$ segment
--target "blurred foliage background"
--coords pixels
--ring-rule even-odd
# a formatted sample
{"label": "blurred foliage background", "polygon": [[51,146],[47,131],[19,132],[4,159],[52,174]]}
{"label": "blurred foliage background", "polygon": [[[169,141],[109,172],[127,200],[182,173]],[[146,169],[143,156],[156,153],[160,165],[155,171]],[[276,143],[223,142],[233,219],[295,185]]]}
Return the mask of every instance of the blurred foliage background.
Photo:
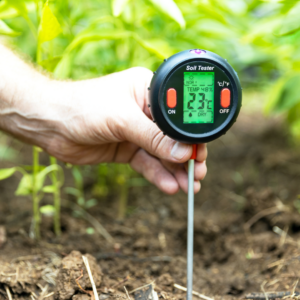
{"label": "blurred foliage background", "polygon": [[[11,0],[1,0],[0,5],[0,35],[1,41],[16,50],[41,68],[47,70],[52,77],[59,79],[72,79],[77,80],[101,76],[136,66],[142,66],[154,70],[161,64],[162,60],[182,50],[198,48],[205,49],[215,52],[228,60],[239,74],[245,92],[253,90],[267,95],[264,105],[266,114],[283,114],[295,141],[300,138],[300,2],[295,0],[284,1],[230,0],[88,0],[31,1]],[[108,187],[117,185],[120,192],[119,219],[123,218],[126,212],[128,187],[146,184],[135,173],[126,166],[109,165],[100,165],[98,172],[99,181],[94,190],[96,196],[105,196],[108,192]],[[85,169],[74,167],[72,171],[75,187],[65,190],[77,199],[77,204],[84,209],[95,205],[96,199],[85,199],[83,187],[83,174]],[[0,145],[1,159],[12,159],[15,153]],[[53,174],[53,186],[44,188],[42,192],[54,193],[60,185]],[[40,191],[33,187],[27,191],[34,194]],[[37,164],[34,168],[38,177],[39,166]],[[56,161],[52,159],[51,165],[55,165]],[[55,197],[60,198],[58,191]],[[36,149],[35,157],[39,156]],[[50,211],[45,208],[46,213]]]}
{"label": "blurred foliage background", "polygon": [[228,59],[241,77],[243,87],[270,91],[265,110],[270,113],[285,112],[291,127],[291,131],[294,136],[300,137],[300,121],[297,117],[300,113],[300,89],[299,85],[300,55],[299,49],[300,43],[300,4],[298,0],[280,1],[234,0],[175,0],[93,0],[64,0],[47,2],[53,14],[57,18],[58,24],[50,23],[48,24],[55,31],[55,38],[46,39],[41,45],[42,51],[38,54],[38,28],[42,28],[41,18],[44,1],[38,0],[29,1],[13,0],[1,0],[0,5],[0,33],[7,43],[27,55],[58,78],[84,79],[99,76],[126,69],[133,66],[142,66],[155,70],[163,59],[177,52],[191,48],[203,48],[215,52]]}
{"label": "blurred foliage background", "polygon": [[[298,0],[281,1],[233,0],[103,0],[64,0],[47,2],[53,14],[57,19],[59,28],[54,28],[55,38],[42,41],[42,53],[38,54],[38,30],[41,26],[41,18],[44,1],[40,0],[27,1],[15,0],[1,0],[0,5],[0,33],[3,39],[13,47],[26,54],[34,61],[39,60],[39,64],[58,78],[84,79],[119,71],[134,66],[142,66],[155,70],[164,58],[183,50],[191,48],[204,48],[215,52],[228,59],[239,74],[244,88],[252,88],[269,92],[266,108],[267,113],[285,113],[293,136],[300,138],[300,121],[298,117],[300,113],[300,87],[297,83],[300,79],[300,54],[299,50],[300,38],[300,4]],[[50,22],[50,27],[58,25]]]}

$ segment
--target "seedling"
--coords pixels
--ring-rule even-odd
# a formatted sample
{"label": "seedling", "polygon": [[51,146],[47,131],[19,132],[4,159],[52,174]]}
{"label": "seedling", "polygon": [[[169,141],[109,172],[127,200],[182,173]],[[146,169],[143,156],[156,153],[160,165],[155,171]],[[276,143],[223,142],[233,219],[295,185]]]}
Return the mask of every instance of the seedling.
{"label": "seedling", "polygon": [[66,193],[72,195],[76,198],[77,202],[78,205],[84,209],[87,209],[92,207],[96,205],[97,204],[97,200],[93,198],[88,200],[85,199],[84,186],[83,177],[82,172],[80,167],[78,166],[73,165],[72,168],[72,173],[74,181],[75,187],[67,187],[64,189]]}
{"label": "seedling", "polygon": [[55,164],[48,166],[43,166],[39,165],[39,155],[40,149],[34,146],[33,159],[34,157],[33,165],[31,166],[16,167],[3,169],[0,170],[0,180],[6,179],[12,176],[14,173],[19,172],[22,174],[22,178],[15,193],[16,195],[21,196],[31,196],[32,200],[33,210],[33,223],[32,230],[30,234],[32,238],[39,239],[40,237],[40,223],[41,219],[40,212],[40,201],[43,197],[44,193],[53,193],[53,186],[44,186],[44,183],[48,175],[50,175],[55,171],[58,187],[64,182],[63,171],[59,165]]}

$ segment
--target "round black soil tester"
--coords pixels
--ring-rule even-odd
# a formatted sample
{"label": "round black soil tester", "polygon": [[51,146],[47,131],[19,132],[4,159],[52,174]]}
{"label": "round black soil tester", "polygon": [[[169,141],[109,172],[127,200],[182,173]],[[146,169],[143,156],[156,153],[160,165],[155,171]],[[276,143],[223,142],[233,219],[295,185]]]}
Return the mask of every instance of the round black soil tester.
{"label": "round black soil tester", "polygon": [[154,74],[149,91],[149,105],[153,119],[164,133],[174,139],[181,142],[195,144],[207,142],[211,141],[226,133],[235,121],[239,113],[242,95],[241,86],[237,74],[227,61],[218,55],[205,50],[195,49],[180,52],[165,60]]}
{"label": "round black soil tester", "polygon": [[194,160],[197,154],[197,149],[196,144],[208,142],[213,140],[226,133],[236,120],[240,110],[242,98],[242,91],[239,79],[237,74],[227,61],[218,55],[209,51],[198,49],[184,51],[176,54],[165,60],[154,74],[149,89],[149,107],[154,121],[161,130],[165,134],[177,141],[194,145],[192,156],[188,163],[188,208],[187,253],[187,300],[192,300],[193,270],[194,194]]}

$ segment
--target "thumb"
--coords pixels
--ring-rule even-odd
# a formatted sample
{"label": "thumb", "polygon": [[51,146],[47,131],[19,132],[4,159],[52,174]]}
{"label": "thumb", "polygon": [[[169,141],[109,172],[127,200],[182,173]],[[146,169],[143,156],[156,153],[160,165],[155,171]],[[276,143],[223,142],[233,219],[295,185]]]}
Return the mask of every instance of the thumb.
{"label": "thumb", "polygon": [[139,109],[137,109],[134,114],[134,118],[125,131],[126,131],[125,136],[127,140],[139,146],[148,152],[152,155],[162,159],[174,162],[181,163],[185,162],[191,157],[192,153],[192,145],[177,142],[162,133],[162,131]]}

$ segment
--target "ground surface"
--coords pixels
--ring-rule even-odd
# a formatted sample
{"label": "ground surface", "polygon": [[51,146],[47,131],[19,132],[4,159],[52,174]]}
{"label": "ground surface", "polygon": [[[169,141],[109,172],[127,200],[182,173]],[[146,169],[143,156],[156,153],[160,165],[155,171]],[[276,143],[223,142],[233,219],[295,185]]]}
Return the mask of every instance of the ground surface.
{"label": "ground surface", "polygon": [[[300,151],[289,146],[286,133],[279,120],[264,121],[258,114],[242,116],[229,133],[209,145],[208,174],[202,184],[202,190],[195,198],[195,245],[194,268],[194,290],[214,299],[239,299],[249,293],[267,291],[292,291],[300,275],[300,250],[298,240],[300,232],[300,216],[294,205],[300,191]],[[74,249],[84,254],[89,253],[98,260],[89,259],[94,266],[102,300],[106,298],[105,293],[110,292],[110,299],[125,297],[124,286],[130,291],[155,280],[155,289],[161,298],[185,299],[185,293],[173,287],[175,283],[186,287],[186,197],[182,192],[175,196],[165,196],[152,186],[131,189],[129,199],[131,212],[122,224],[116,221],[116,201],[113,195],[100,199],[97,207],[88,211],[97,218],[116,241],[110,245],[102,236],[86,234],[86,228],[91,225],[85,220],[72,217],[72,209],[62,208],[63,233],[61,238],[56,238],[52,230],[51,218],[43,218],[42,240],[38,245],[29,238],[31,219],[31,204],[26,198],[13,196],[18,180],[16,176],[0,183],[0,238],[6,231],[7,239],[0,248],[0,299],[7,299],[8,288],[14,299],[44,298],[49,299],[60,296],[65,292],[66,284],[71,290],[71,294],[81,294],[75,280],[84,268],[78,253],[72,254],[71,262],[64,262],[64,270],[60,266],[62,259],[69,260],[68,254]],[[86,185],[86,193],[91,194],[93,180],[89,179]],[[31,149],[25,145],[21,152],[30,161],[26,155]],[[11,166],[6,162],[1,162],[0,167]],[[41,292],[44,286],[48,286],[47,291]],[[87,279],[82,277],[81,286]],[[89,285],[84,286],[90,290]]]}

